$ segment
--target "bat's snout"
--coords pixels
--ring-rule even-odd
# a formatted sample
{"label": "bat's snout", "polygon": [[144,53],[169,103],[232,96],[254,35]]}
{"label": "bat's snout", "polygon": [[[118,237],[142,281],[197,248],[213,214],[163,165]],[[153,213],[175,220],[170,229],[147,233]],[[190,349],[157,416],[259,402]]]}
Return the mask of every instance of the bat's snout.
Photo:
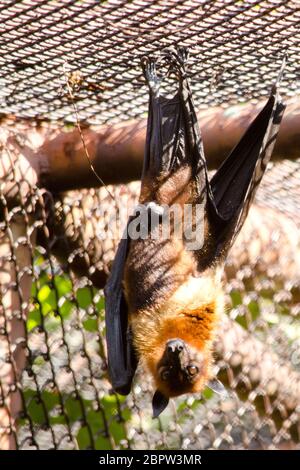
{"label": "bat's snout", "polygon": [[167,341],[165,347],[164,360],[165,358],[165,364],[173,367],[177,370],[184,368],[186,364],[189,360],[189,352],[188,348],[186,344],[182,339],[178,338],[174,338]]}
{"label": "bat's snout", "polygon": [[168,354],[172,354],[171,355],[175,354],[177,355],[185,349],[185,344],[183,340],[179,339],[172,339],[167,342],[166,347]]}

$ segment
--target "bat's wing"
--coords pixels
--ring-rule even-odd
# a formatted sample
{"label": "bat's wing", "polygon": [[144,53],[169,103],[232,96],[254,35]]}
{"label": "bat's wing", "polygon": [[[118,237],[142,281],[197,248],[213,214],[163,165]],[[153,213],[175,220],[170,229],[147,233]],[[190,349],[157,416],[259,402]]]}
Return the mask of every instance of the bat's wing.
{"label": "bat's wing", "polygon": [[128,325],[128,312],[126,300],[124,295],[122,283],[124,268],[129,247],[130,241],[126,230],[126,238],[121,238],[108,281],[105,288],[105,311],[106,333],[108,360],[108,367],[110,379],[114,390],[123,395],[130,393],[131,385],[137,366],[137,360],[131,339],[131,334]]}
{"label": "bat's wing", "polygon": [[215,238],[216,257],[224,256],[242,227],[257,188],[263,176],[272,153],[285,106],[281,102],[276,86],[274,86],[267,103],[246,131],[244,135],[210,181],[211,193],[210,201],[211,209],[211,221]]}

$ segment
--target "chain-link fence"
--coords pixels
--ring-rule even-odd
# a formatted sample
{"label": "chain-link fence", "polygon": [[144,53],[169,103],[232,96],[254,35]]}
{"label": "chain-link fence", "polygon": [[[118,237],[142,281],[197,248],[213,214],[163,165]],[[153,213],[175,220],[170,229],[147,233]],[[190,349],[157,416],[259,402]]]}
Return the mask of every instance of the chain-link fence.
{"label": "chain-link fence", "polygon": [[[20,139],[16,123],[1,135],[0,240],[0,448],[80,449],[141,448],[231,449],[299,448],[300,372],[300,234],[300,160],[272,163],[257,193],[256,202],[227,262],[225,285],[228,306],[216,345],[216,372],[229,390],[229,397],[222,401],[207,389],[201,396],[187,396],[175,399],[157,421],[151,418],[152,385],[140,370],[133,391],[127,398],[114,395],[108,380],[106,363],[103,288],[118,241],[118,227],[111,224],[111,217],[117,207],[133,207],[138,197],[138,183],[108,188],[114,196],[114,202],[104,188],[53,194],[38,183],[29,185],[28,169],[21,161],[12,137]],[[1,40],[0,75],[2,114],[42,121],[53,119],[62,126],[75,120],[74,111],[66,86],[65,71],[73,80],[75,100],[80,119],[89,123],[111,123],[142,115],[146,111],[147,91],[142,80],[139,62],[142,55],[157,51],[167,45],[180,43],[192,47],[191,73],[196,105],[205,107],[258,99],[268,93],[285,52],[289,59],[282,90],[286,97],[296,93],[299,55],[299,1],[238,2],[226,1],[144,1],[31,1],[0,1]]]}

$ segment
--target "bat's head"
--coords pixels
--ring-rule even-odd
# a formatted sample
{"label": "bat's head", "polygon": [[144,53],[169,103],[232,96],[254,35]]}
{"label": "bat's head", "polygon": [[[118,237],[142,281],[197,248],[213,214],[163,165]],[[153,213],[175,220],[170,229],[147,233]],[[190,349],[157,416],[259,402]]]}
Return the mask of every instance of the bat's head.
{"label": "bat's head", "polygon": [[167,404],[170,396],[172,397],[188,393],[193,393],[201,390],[208,377],[209,372],[210,358],[208,353],[204,354],[196,348],[190,346],[187,342],[177,336],[166,341],[163,353],[154,370],[154,378],[157,388],[156,392],[153,399],[153,414],[156,418]]}
{"label": "bat's head", "polygon": [[169,398],[188,393],[200,392],[206,385],[217,393],[224,395],[226,392],[222,384],[217,379],[211,379],[211,355],[208,351],[202,352],[191,346],[183,340],[179,338],[174,338],[166,341],[165,349],[161,359],[157,364],[154,378],[156,383],[157,389],[153,397],[153,417],[158,417],[168,404]]}
{"label": "bat's head", "polygon": [[[145,364],[152,374],[156,388],[153,400],[153,416],[157,417],[166,407],[170,398],[189,393],[199,393],[208,385],[220,394],[221,386],[216,380],[212,380],[212,355],[211,346],[216,319],[215,307],[213,303],[197,309],[175,315],[165,315],[150,332],[143,336],[144,340],[142,353]],[[145,349],[145,344],[152,346]]]}
{"label": "bat's head", "polygon": [[[153,398],[153,416],[157,417],[167,405],[170,397],[178,396],[183,394],[200,392],[204,387],[211,375],[211,352],[205,348],[203,349],[185,339],[183,339],[184,335],[180,335],[183,337],[178,337],[167,339],[161,347],[157,349],[158,354],[153,361],[149,360],[155,383],[157,389]],[[158,351],[162,351],[161,355]]]}
{"label": "bat's head", "polygon": [[196,391],[199,389],[199,385],[207,376],[209,364],[209,358],[196,349],[192,347],[181,338],[172,338],[166,341],[163,354],[156,367],[156,382],[160,389],[164,390],[168,396],[175,396]]}

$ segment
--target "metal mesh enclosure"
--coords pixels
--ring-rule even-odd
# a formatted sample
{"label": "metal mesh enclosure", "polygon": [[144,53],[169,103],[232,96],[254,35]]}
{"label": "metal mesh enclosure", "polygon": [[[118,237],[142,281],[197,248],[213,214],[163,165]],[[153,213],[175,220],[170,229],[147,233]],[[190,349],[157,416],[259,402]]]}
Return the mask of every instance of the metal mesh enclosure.
{"label": "metal mesh enclosure", "polygon": [[[118,226],[110,223],[117,208],[133,207],[138,197],[139,183],[110,187],[114,203],[104,188],[53,194],[41,187],[31,186],[25,198],[23,189],[26,176],[14,155],[15,147],[1,138],[1,171],[8,160],[12,163],[5,169],[6,179],[0,183],[0,448],[35,449],[245,449],[299,449],[300,433],[300,321],[300,201],[300,160],[272,163],[257,194],[256,202],[227,262],[224,282],[228,307],[215,348],[216,372],[229,390],[229,397],[222,401],[208,389],[200,396],[187,396],[174,400],[158,421],[151,418],[152,385],[140,370],[131,395],[125,399],[113,393],[107,377],[105,338],[103,287],[118,241]],[[179,43],[191,47],[191,75],[196,104],[205,107],[255,100],[267,95],[286,51],[289,59],[282,87],[283,95],[294,95],[299,85],[299,1],[259,1],[131,1],[2,1],[0,5],[0,100],[2,113],[38,120],[75,121],[74,109],[67,91],[65,73],[72,82],[80,119],[89,123],[111,123],[143,115],[147,108],[147,91],[141,74],[140,59],[145,54],[158,52],[163,47]],[[10,192],[17,192],[16,202],[11,203]]]}
{"label": "metal mesh enclosure", "polygon": [[137,0],[130,2],[115,0],[101,2],[97,0],[52,2],[24,0],[20,2],[2,1],[0,15],[1,28],[0,59],[1,108],[3,112],[29,117],[73,121],[73,112],[65,85],[64,69],[72,74],[77,87],[76,99],[81,119],[89,122],[108,123],[138,116],[147,111],[147,91],[141,73],[140,60],[143,55],[158,52],[164,47],[176,44],[186,45],[191,49],[192,81],[196,105],[207,106],[256,99],[266,95],[278,72],[283,55],[288,52],[289,62],[282,89],[287,96],[295,92],[299,78],[299,23],[300,17],[298,1],[228,1],[149,1]]}
{"label": "metal mesh enclosure", "polygon": [[[6,432],[17,441],[18,448],[64,449],[75,448],[188,448],[294,448],[299,440],[299,277],[299,236],[292,221],[270,209],[255,208],[228,261],[226,286],[229,317],[221,328],[219,341],[216,346],[217,369],[221,378],[231,391],[228,399],[222,402],[208,390],[201,396],[191,396],[174,400],[158,422],[151,419],[151,385],[144,375],[138,377],[134,391],[126,400],[111,393],[106,371],[102,295],[91,280],[100,269],[99,260],[109,266],[116,241],[107,240],[102,242],[100,236],[107,227],[112,204],[104,190],[91,190],[72,193],[56,200],[42,190],[36,189],[34,195],[35,207],[22,206],[4,210],[1,246],[1,369],[2,438]],[[136,202],[138,183],[110,189],[123,206]],[[85,275],[74,275],[74,257],[85,261]],[[18,408],[17,424],[12,420]],[[275,172],[270,171],[267,178],[271,179]]]}

